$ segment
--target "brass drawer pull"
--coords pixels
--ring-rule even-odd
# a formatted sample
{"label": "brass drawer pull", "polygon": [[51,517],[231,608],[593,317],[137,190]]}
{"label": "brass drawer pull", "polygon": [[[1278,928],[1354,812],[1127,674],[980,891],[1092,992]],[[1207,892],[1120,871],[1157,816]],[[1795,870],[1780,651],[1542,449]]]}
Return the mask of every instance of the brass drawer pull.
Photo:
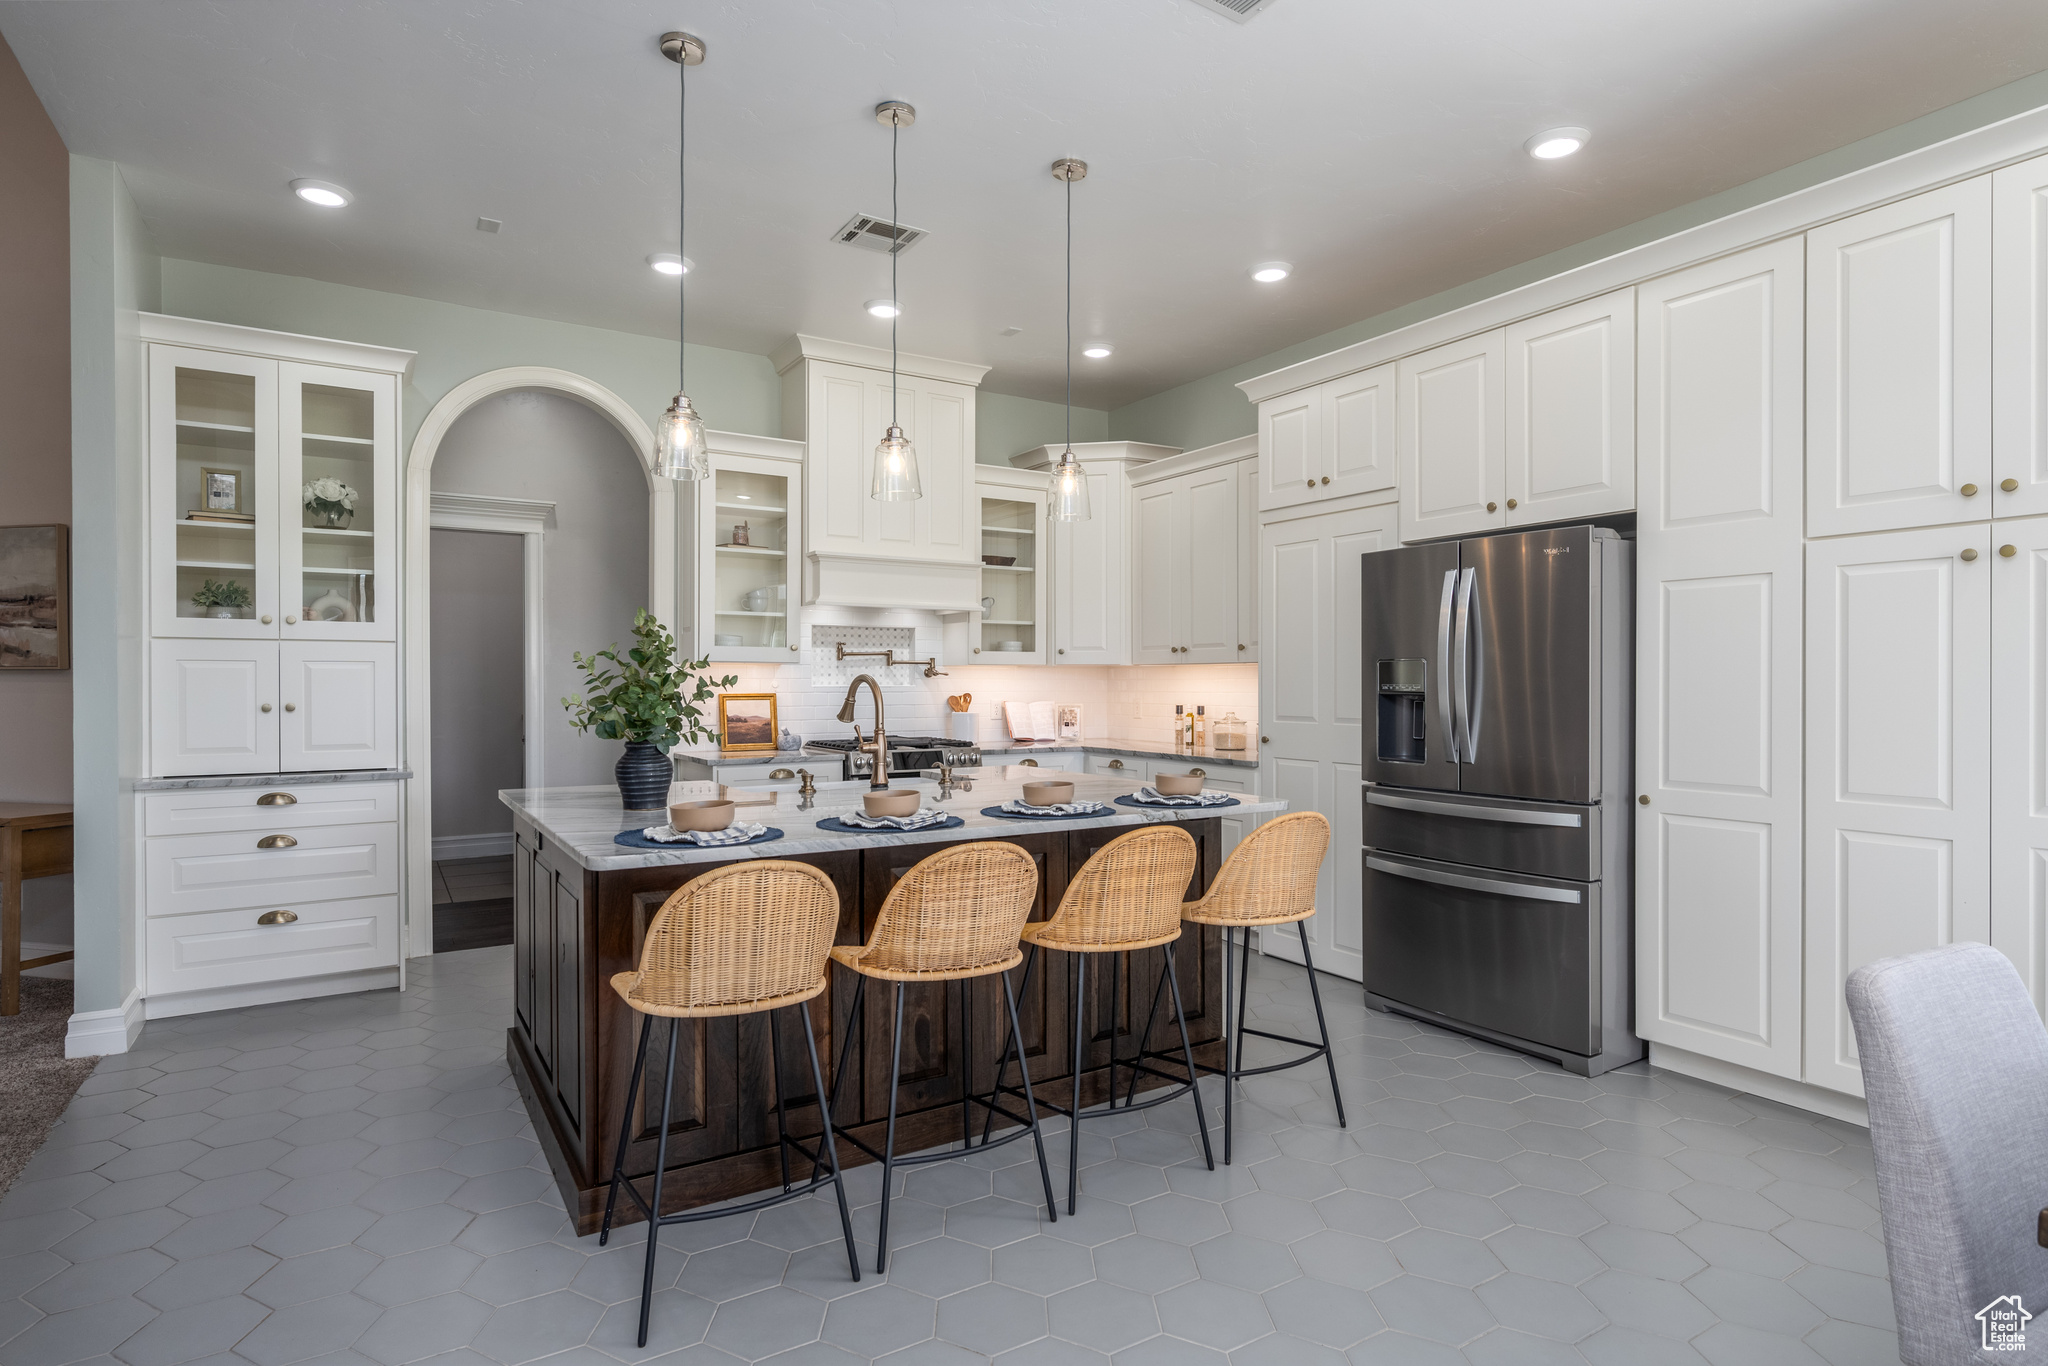
{"label": "brass drawer pull", "polygon": [[255,804],[259,806],[283,806],[297,804],[297,799],[294,794],[287,792],[267,792],[258,797]]}
{"label": "brass drawer pull", "polygon": [[298,843],[294,836],[286,834],[272,834],[259,839],[256,846],[260,849],[279,849],[295,847]]}
{"label": "brass drawer pull", "polygon": [[1035,767],[1039,766],[1038,761],[1031,758],[1025,758],[1019,762],[1023,766],[1030,766]]}
{"label": "brass drawer pull", "polygon": [[1206,773],[1204,769],[1197,767],[1190,769],[1190,776],[1201,777],[1206,777]]}
{"label": "brass drawer pull", "polygon": [[259,916],[257,923],[264,926],[277,926],[295,923],[298,919],[296,913],[288,909],[277,909],[265,913]]}
{"label": "brass drawer pull", "polygon": [[1113,770],[1119,770],[1123,768],[1125,763],[1120,759],[1111,759],[1108,764],[1107,767]]}

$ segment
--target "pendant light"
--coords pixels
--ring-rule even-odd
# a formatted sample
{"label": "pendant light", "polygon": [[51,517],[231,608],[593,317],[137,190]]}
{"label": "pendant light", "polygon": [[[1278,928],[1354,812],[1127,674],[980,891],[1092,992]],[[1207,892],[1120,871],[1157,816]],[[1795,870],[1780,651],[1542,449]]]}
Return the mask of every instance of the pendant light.
{"label": "pendant light", "polygon": [[1072,379],[1073,344],[1072,339],[1072,188],[1075,181],[1085,178],[1088,169],[1085,162],[1071,158],[1062,158],[1052,164],[1052,175],[1066,186],[1065,312],[1066,316],[1066,438],[1065,447],[1053,469],[1048,493],[1050,517],[1055,521],[1074,522],[1089,520],[1091,514],[1086,473],[1071,447]]}
{"label": "pendant light", "polygon": [[891,275],[890,300],[897,310],[890,313],[891,337],[891,420],[875,451],[870,497],[882,501],[911,501],[922,497],[916,450],[898,422],[898,362],[897,339],[898,321],[897,258],[899,251],[900,223],[897,158],[900,130],[915,123],[916,112],[912,106],[900,101],[885,101],[874,108],[877,121],[891,128]]}
{"label": "pendant light", "polygon": [[[709,480],[712,474],[703,423],[686,393],[686,352],[685,345],[687,261],[678,277],[679,305],[679,384],[677,394],[656,424],[652,466],[655,476],[678,481]],[[682,257],[685,231],[686,72],[689,67],[701,64],[706,53],[703,41],[693,35],[677,31],[662,35],[661,52],[679,66],[678,253]]]}

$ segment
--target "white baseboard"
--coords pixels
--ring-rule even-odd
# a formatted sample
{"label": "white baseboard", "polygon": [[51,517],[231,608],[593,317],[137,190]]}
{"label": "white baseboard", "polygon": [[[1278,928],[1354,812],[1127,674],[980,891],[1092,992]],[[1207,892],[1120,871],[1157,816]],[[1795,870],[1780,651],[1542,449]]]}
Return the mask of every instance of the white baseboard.
{"label": "white baseboard", "polygon": [[1649,1043],[1649,1062],[1655,1066],[1862,1127],[1869,1127],[1867,1104],[1862,1098],[1720,1060],[1669,1045],[1653,1042]]}
{"label": "white baseboard", "polygon": [[147,1019],[156,1019],[380,989],[394,989],[400,986],[400,969],[394,966],[317,976],[152,996],[145,1003]]}
{"label": "white baseboard", "polygon": [[96,1011],[74,1013],[69,1020],[65,1042],[65,1057],[70,1058],[94,1057],[128,1052],[139,1036],[144,1024],[143,1000],[139,990],[130,993],[122,1007]]}
{"label": "white baseboard", "polygon": [[513,853],[514,837],[510,831],[499,833],[432,837],[433,859],[439,861],[503,856],[508,858]]}

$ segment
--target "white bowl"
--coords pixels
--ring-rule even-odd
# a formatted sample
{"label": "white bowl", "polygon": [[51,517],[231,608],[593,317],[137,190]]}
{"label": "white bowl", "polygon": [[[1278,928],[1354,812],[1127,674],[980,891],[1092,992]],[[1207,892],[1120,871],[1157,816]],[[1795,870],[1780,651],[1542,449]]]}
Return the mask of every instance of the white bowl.
{"label": "white bowl", "polygon": [[1022,640],[1006,640],[997,643],[997,650],[1008,652],[1021,652],[1024,647]]}
{"label": "white bowl", "polygon": [[713,642],[715,646],[741,646],[744,642],[744,635],[735,633],[714,633]]}

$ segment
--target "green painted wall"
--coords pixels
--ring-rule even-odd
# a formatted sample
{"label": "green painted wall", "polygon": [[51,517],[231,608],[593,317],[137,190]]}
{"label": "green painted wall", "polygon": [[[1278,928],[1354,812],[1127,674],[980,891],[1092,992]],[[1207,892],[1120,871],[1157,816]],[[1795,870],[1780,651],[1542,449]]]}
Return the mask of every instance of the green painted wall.
{"label": "green painted wall", "polygon": [[[664,339],[528,317],[299,278],[167,258],[162,261],[162,310],[174,315],[408,349],[419,352],[403,398],[406,447],[432,405],[454,387],[480,373],[515,365],[551,365],[608,386],[652,424],[674,395],[677,355]],[[690,395],[712,429],[779,436],[779,381],[767,357],[692,344],[688,348]]]}
{"label": "green painted wall", "polygon": [[[1066,433],[1064,405],[983,391],[977,394],[976,407],[977,444],[976,455],[977,462],[1007,466],[1012,455],[1064,440]],[[1109,414],[1105,411],[1076,407],[1072,416],[1072,439],[1076,441],[1098,441],[1108,439]]]}
{"label": "green painted wall", "polygon": [[1256,409],[1235,386],[1238,382],[1386,333],[1740,211],[2048,104],[2048,71],[2025,78],[1755,180],[1413,302],[1110,411],[1109,439],[1152,442],[1192,449],[1256,432]]}

